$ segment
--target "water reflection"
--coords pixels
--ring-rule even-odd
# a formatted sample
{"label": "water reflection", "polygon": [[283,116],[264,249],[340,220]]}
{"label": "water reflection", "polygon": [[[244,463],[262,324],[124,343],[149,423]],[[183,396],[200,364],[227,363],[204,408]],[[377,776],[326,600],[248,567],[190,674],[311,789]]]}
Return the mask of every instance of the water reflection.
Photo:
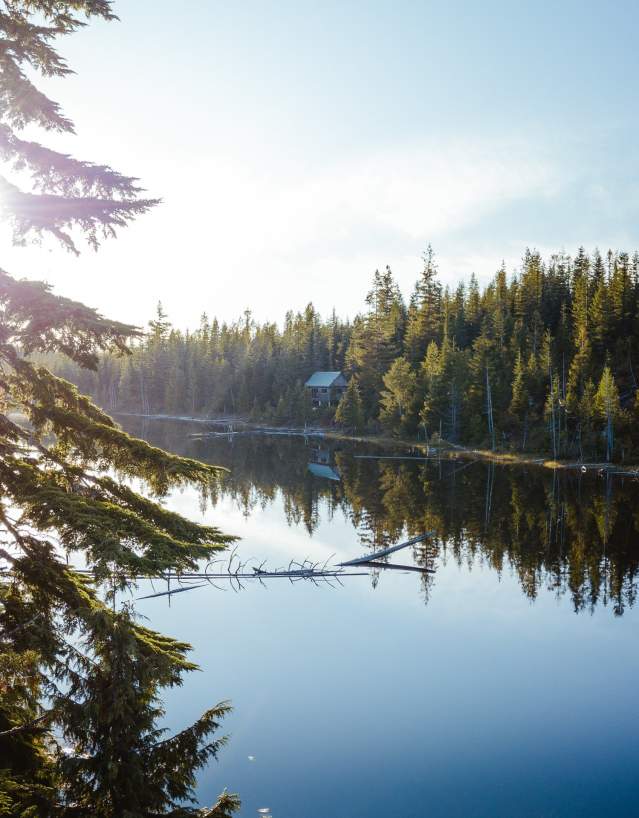
{"label": "water reflection", "polygon": [[516,574],[523,594],[533,600],[543,591],[570,598],[575,611],[592,611],[599,603],[608,606],[618,616],[636,601],[639,552],[637,545],[639,481],[631,478],[598,476],[569,471],[552,472],[541,468],[502,467],[459,459],[412,459],[363,445],[295,437],[242,436],[209,438],[191,437],[192,425],[168,422],[146,424],[127,418],[127,428],[168,449],[229,467],[230,471],[211,500],[231,498],[247,516],[281,497],[288,524],[303,524],[311,535],[320,523],[320,507],[323,514],[343,513],[354,525],[362,546],[379,549],[424,531],[434,532],[429,541],[415,548],[415,562],[436,572],[420,576],[422,596],[427,603],[437,580],[437,566],[451,559],[470,568],[480,563],[500,574],[508,569]]}
{"label": "water reflection", "polygon": [[329,448],[324,446],[310,445],[309,458],[307,466],[308,471],[315,476],[336,481],[341,481],[341,476],[334,461],[334,452]]}

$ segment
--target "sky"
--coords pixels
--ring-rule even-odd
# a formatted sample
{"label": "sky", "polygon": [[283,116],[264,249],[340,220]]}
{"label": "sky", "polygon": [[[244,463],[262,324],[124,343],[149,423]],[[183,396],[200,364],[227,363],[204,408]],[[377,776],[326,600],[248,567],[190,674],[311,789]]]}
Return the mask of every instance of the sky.
{"label": "sky", "polygon": [[249,308],[258,320],[281,321],[287,309],[301,310],[311,300],[321,312],[353,317],[361,308],[375,269],[390,265],[407,298],[421,267],[421,254],[430,242],[435,251],[442,282],[454,285],[474,273],[487,282],[504,261],[514,271],[527,246],[551,253],[610,247],[632,251],[639,247],[639,147],[636,142],[639,8],[635,2],[522,2],[517,0],[314,2],[120,0],[114,4],[121,22],[94,22],[62,43],[61,49],[77,75],[45,85],[76,124],[77,136],[39,137],[49,145],[140,178],[150,195],[162,197],[162,204],[105,243],[97,254],[85,246],[77,259],[55,244],[13,249],[4,230],[2,267],[15,274],[48,280],[59,293],[84,301],[112,318],[145,325],[160,299],[176,327],[196,327],[202,312],[231,322]]}

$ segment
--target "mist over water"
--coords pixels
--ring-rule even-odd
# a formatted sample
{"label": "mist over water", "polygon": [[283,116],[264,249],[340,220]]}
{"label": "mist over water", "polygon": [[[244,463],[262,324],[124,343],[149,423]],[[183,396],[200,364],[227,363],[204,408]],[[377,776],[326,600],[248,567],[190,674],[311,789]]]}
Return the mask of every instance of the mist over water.
{"label": "mist over water", "polygon": [[201,671],[167,699],[169,727],[177,729],[219,699],[231,699],[236,710],[224,725],[232,737],[217,762],[202,775],[199,792],[204,803],[224,785],[243,796],[243,817],[269,807],[274,818],[326,816],[504,816],[635,816],[639,787],[637,672],[638,481],[528,468],[499,467],[460,459],[405,460],[406,452],[318,439],[256,436],[194,438],[201,425],[126,419],[127,429],[171,450],[230,468],[207,504],[194,490],[174,493],[169,506],[242,537],[237,552],[274,568],[305,558],[338,562],[426,531],[434,532],[424,545],[391,555],[389,562],[427,566],[432,574],[380,571],[348,578],[337,588],[280,580],[249,583],[238,593],[205,587],[172,597],[137,602],[137,607],[153,626],[190,642]]}

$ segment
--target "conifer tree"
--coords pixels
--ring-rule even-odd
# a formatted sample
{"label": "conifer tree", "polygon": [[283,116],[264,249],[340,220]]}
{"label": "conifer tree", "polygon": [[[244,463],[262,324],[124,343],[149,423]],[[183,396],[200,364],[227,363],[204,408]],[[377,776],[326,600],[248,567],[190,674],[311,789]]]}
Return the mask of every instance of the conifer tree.
{"label": "conifer tree", "polygon": [[614,449],[614,429],[615,421],[620,417],[620,409],[619,394],[614,377],[608,365],[605,365],[595,397],[595,408],[598,415],[604,424],[604,428],[603,432],[606,443],[606,460],[611,461]]}
{"label": "conifer tree", "polygon": [[591,375],[591,352],[589,339],[585,331],[581,331],[576,340],[576,350],[570,365],[567,385],[566,398],[567,412],[574,414],[584,392],[585,385]]}
{"label": "conifer tree", "polygon": [[[176,736],[163,736],[157,725],[162,688],[178,684],[194,665],[187,660],[189,646],[141,626],[131,612],[115,610],[105,603],[101,589],[106,582],[108,602],[135,577],[191,569],[232,540],[215,527],[195,524],[166,508],[158,501],[172,487],[192,484],[206,494],[215,485],[220,469],[169,454],[125,434],[108,415],[69,383],[36,362],[37,355],[61,355],[81,368],[96,371],[101,353],[128,354],[128,342],[141,336],[136,328],[106,319],[90,308],[56,295],[44,283],[19,280],[0,270],[0,555],[5,569],[0,585],[0,809],[7,815],[115,818],[149,818],[162,815],[226,816],[238,806],[236,797],[225,795],[209,810],[191,806],[195,773],[220,749],[220,739],[211,738],[227,708],[220,704]],[[54,47],[56,39],[84,25],[79,15],[115,19],[108,0],[11,0],[0,16],[2,44],[0,151],[15,171],[30,170],[35,192],[25,192],[2,177],[4,215],[13,222],[16,242],[49,232],[70,250],[78,251],[70,230],[78,227],[92,247],[156,202],[141,198],[136,182],[103,165],[81,162],[20,138],[17,132],[29,125],[72,134],[73,126],[54,103],[36,88],[25,69],[47,76],[64,76],[70,71]],[[80,573],[66,561],[81,553],[89,573]],[[132,491],[127,479],[141,480],[154,498]],[[11,413],[24,417],[27,423],[18,423]]]}
{"label": "conifer tree", "polygon": [[578,405],[578,420],[577,437],[580,457],[583,458],[584,454],[584,444],[589,450],[594,444],[594,430],[596,389],[593,379],[588,379],[585,384],[583,394]]}
{"label": "conifer tree", "polygon": [[[639,340],[639,257],[620,252],[608,254],[608,265],[597,252],[591,258],[581,248],[573,260],[560,253],[543,262],[536,252],[527,253],[521,271],[508,281],[503,267],[481,291],[476,280],[452,293],[443,290],[436,340],[430,342],[421,360],[409,364],[416,377],[417,400],[402,434],[422,433],[424,422],[431,433],[439,428],[447,439],[478,446],[494,436],[501,444],[551,451],[553,427],[563,456],[595,456],[597,440],[594,429],[600,421],[585,399],[591,380],[597,388],[607,359],[614,374],[623,414],[634,402],[638,384],[633,356]],[[47,360],[59,374],[90,393],[102,407],[130,410],[204,414],[237,412],[257,421],[304,422],[298,386],[316,369],[343,369],[356,375],[366,423],[373,432],[381,418],[389,426],[388,401],[383,406],[384,376],[399,357],[406,358],[408,330],[403,300],[390,271],[376,272],[367,300],[368,309],[351,323],[332,316],[324,322],[310,305],[302,312],[288,312],[282,329],[271,323],[262,325],[244,318],[226,325],[215,320],[189,333],[168,326],[157,338],[155,330],[134,346],[132,360],[102,355],[96,373],[90,373],[59,357]],[[639,440],[634,428],[617,425],[625,435],[617,451],[635,459]],[[438,376],[432,380],[426,371],[434,360],[437,351]],[[331,412],[313,412],[316,422],[331,422]],[[549,425],[547,407],[556,409],[555,426]],[[555,378],[559,388],[549,402]]]}
{"label": "conifer tree", "polygon": [[600,362],[605,356],[605,352],[610,330],[610,295],[606,280],[602,277],[599,281],[593,294],[589,310],[589,325],[594,349]]}
{"label": "conifer tree", "polygon": [[[72,134],[75,126],[55,101],[51,100],[33,83],[33,74],[45,77],[65,77],[72,71],[56,48],[58,39],[74,32],[86,24],[81,17],[116,20],[110,0],[78,0],[64,2],[52,0],[11,1],[5,3],[0,19],[0,40],[2,55],[2,69],[0,73],[0,156],[9,167],[9,176],[0,174],[0,201],[4,217],[12,222],[15,242],[22,243],[34,236],[51,234],[73,252],[78,252],[71,230],[78,228],[93,247],[157,203],[157,199],[144,198],[135,178],[123,175],[106,165],[80,160],[20,136],[26,128],[33,126],[52,132]],[[22,190],[19,179],[25,170],[32,179],[32,190]]]}
{"label": "conifer tree", "polygon": [[432,248],[430,244],[423,257],[423,269],[417,282],[408,313],[405,341],[406,358],[413,364],[417,364],[422,361],[429,343],[434,340],[440,341],[442,309],[442,295],[441,286],[437,279],[437,269]]}
{"label": "conifer tree", "polygon": [[561,418],[560,411],[560,389],[558,376],[556,373],[550,377],[550,386],[545,406],[545,415],[548,425],[549,435],[553,456],[557,457],[559,453],[561,441],[560,440],[560,422]]}
{"label": "conifer tree", "polygon": [[356,377],[352,377],[349,381],[346,389],[341,398],[336,410],[335,421],[346,429],[357,433],[362,431],[364,424],[364,412],[360,393]]}
{"label": "conifer tree", "polygon": [[509,410],[518,427],[521,427],[522,435],[522,449],[525,445],[527,432],[527,419],[530,401],[530,397],[528,393],[526,371],[521,350],[518,349],[513,370],[512,391]]}
{"label": "conifer tree", "polygon": [[398,358],[393,363],[383,378],[385,388],[381,396],[380,421],[395,433],[409,433],[413,431],[416,424],[415,411],[415,404],[417,388],[417,379],[407,360],[403,358]]}
{"label": "conifer tree", "polygon": [[377,414],[377,405],[383,386],[383,376],[400,353],[405,321],[405,309],[401,294],[393,278],[391,270],[387,267],[384,273],[376,271],[374,275],[373,286],[367,295],[366,300],[369,309],[367,314],[359,319],[354,325],[351,342],[346,359],[346,364],[351,373],[357,374],[359,387],[365,406],[370,414]]}
{"label": "conifer tree", "polygon": [[424,398],[420,413],[420,422],[426,435],[438,428],[444,415],[443,401],[445,400],[443,379],[444,371],[442,356],[436,342],[430,341],[421,368],[421,375],[423,384]]}

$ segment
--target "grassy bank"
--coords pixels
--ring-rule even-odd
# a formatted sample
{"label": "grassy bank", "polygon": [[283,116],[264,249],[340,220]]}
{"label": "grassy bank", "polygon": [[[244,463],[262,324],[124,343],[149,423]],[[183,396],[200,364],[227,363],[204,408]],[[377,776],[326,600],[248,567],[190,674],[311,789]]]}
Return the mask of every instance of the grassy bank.
{"label": "grassy bank", "polygon": [[631,475],[639,471],[639,465],[599,462],[583,462],[572,459],[564,459],[552,458],[548,453],[531,453],[501,452],[484,449],[466,447],[443,440],[434,445],[419,441],[378,435],[354,435],[333,431],[327,431],[324,436],[329,438],[364,442],[391,447],[401,447],[408,451],[416,452],[428,456],[443,456],[453,459],[476,459],[503,465],[521,465],[542,467],[552,469],[577,469],[589,471],[612,471]]}

